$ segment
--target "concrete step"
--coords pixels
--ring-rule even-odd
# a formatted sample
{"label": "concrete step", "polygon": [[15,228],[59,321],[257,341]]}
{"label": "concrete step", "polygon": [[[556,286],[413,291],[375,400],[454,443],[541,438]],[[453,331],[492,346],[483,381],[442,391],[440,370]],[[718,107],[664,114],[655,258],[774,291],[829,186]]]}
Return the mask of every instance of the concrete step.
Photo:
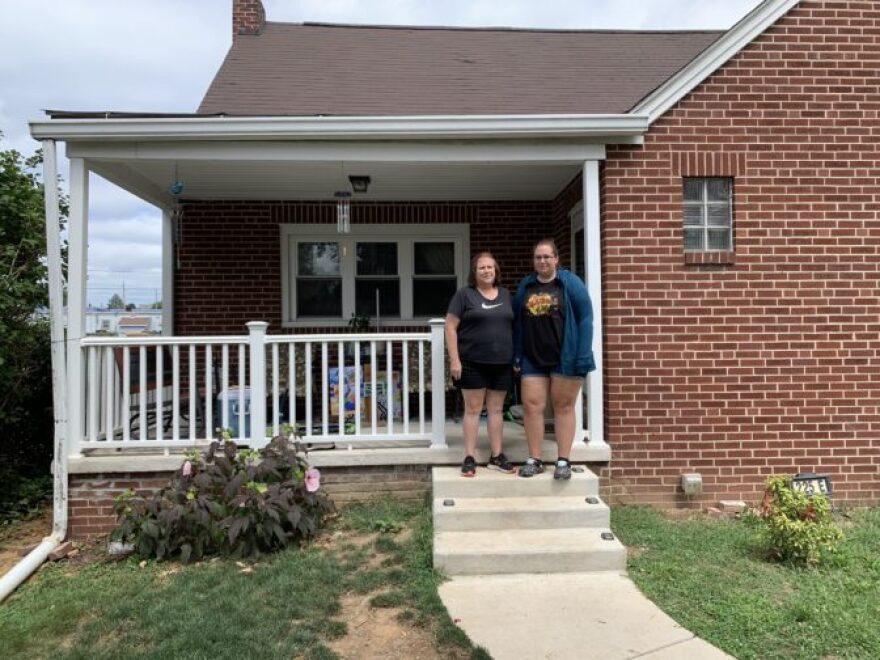
{"label": "concrete step", "polygon": [[[594,503],[585,502],[586,497],[561,497],[441,498],[435,498],[433,504],[434,531],[466,531],[512,529],[571,528],[610,527],[610,510],[604,502],[595,497]],[[452,500],[452,507],[443,503]]]}
{"label": "concrete step", "polygon": [[611,540],[603,540],[600,534],[611,530],[597,528],[576,529],[495,530],[487,531],[454,531],[434,532],[434,566],[448,575],[484,575],[491,574],[623,571],[626,566],[626,549],[615,537]]}
{"label": "concrete step", "polygon": [[460,472],[460,467],[434,467],[432,472],[433,494],[435,498],[533,497],[598,496],[599,478],[586,467],[582,473],[572,473],[572,479],[566,481],[553,479],[553,467],[549,464],[544,473],[530,478],[519,477],[515,474],[504,474],[496,471],[478,467],[475,477],[469,478],[463,477]]}

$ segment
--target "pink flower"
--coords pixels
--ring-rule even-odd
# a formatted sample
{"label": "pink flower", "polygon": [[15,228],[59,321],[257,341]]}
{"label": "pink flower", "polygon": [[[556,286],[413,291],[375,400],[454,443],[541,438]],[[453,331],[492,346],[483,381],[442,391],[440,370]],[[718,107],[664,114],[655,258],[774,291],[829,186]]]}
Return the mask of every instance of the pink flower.
{"label": "pink flower", "polygon": [[187,477],[191,476],[192,472],[192,463],[188,460],[182,465],[182,476]]}
{"label": "pink flower", "polygon": [[314,468],[310,468],[305,473],[305,486],[307,491],[311,493],[316,492],[320,486],[320,471]]}

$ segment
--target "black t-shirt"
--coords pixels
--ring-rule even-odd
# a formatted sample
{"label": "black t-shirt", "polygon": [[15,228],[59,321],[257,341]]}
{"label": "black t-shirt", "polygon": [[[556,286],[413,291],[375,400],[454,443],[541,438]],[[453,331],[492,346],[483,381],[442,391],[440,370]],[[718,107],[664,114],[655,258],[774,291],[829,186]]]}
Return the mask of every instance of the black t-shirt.
{"label": "black t-shirt", "polygon": [[498,296],[493,300],[486,299],[475,287],[467,286],[458,290],[450,302],[447,311],[460,319],[457,334],[459,354],[462,360],[488,364],[506,364],[511,362],[513,350],[512,333],[512,323],[514,315],[509,290],[498,286]]}
{"label": "black t-shirt", "polygon": [[523,353],[536,367],[547,368],[554,367],[560,363],[562,345],[564,334],[565,309],[564,304],[564,290],[557,277],[549,283],[537,281],[526,288],[523,300],[522,321]]}

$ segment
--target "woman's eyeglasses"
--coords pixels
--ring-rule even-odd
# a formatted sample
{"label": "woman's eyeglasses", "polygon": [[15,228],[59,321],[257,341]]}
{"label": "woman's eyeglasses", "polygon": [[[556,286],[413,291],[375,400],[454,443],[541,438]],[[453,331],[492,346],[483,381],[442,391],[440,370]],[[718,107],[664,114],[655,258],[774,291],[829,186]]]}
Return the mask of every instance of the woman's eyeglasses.
{"label": "woman's eyeglasses", "polygon": [[540,261],[548,261],[553,259],[556,257],[553,255],[535,255],[533,260]]}

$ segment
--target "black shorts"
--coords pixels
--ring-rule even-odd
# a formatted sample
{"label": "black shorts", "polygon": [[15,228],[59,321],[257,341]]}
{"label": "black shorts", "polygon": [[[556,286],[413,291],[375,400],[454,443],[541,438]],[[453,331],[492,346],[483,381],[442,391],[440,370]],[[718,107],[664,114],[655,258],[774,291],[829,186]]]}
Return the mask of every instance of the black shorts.
{"label": "black shorts", "polygon": [[512,385],[512,366],[508,364],[490,364],[462,361],[462,377],[455,383],[462,389],[485,389],[497,391],[509,391]]}

